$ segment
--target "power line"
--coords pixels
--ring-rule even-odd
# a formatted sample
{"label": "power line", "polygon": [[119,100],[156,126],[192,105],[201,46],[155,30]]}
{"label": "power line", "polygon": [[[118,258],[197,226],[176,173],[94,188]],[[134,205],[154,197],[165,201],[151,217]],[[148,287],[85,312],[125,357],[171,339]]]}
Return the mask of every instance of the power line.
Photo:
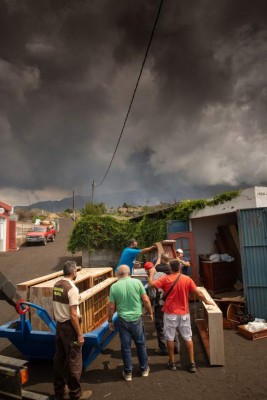
{"label": "power line", "polygon": [[123,125],[120,135],[118,140],[112,157],[108,167],[104,176],[102,180],[99,184],[96,184],[93,180],[92,189],[92,201],[93,203],[94,193],[94,187],[98,187],[102,185],[107,176],[112,164],[118,148],[122,135],[124,131],[132,105],[134,100],[135,96],[139,83],[143,70],[148,54],[152,41],[154,34],[159,18],[162,6],[164,0],[161,0],[154,25],[151,34],[142,65],[139,74],[135,87],[130,103],[125,119]]}

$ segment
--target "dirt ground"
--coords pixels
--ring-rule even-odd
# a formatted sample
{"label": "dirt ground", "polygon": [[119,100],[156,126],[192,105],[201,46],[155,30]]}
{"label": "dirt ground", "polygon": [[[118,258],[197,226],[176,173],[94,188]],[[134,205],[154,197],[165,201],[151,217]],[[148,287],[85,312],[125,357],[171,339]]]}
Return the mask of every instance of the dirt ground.
{"label": "dirt ground", "polygon": [[[108,346],[84,372],[82,377],[84,388],[90,388],[93,392],[93,399],[101,399],[116,400],[131,399],[140,400],[145,398],[154,400],[173,399],[191,400],[195,398],[209,400],[237,400],[242,399],[267,400],[267,339],[251,341],[239,335],[233,330],[224,330],[225,354],[226,361],[224,367],[210,367],[194,324],[192,323],[197,369],[196,374],[191,374],[186,370],[187,358],[183,342],[181,348],[181,359],[182,367],[176,371],[170,371],[166,369],[167,357],[157,356],[154,351],[157,346],[153,323],[146,321],[147,345],[151,374],[146,378],[140,377],[136,354],[133,348],[133,359],[134,367],[133,380],[127,383],[121,379],[122,364],[118,334]],[[62,269],[64,262],[73,257],[66,249],[67,240],[73,224],[72,220],[62,219],[60,225],[60,230],[54,243],[50,243],[46,246],[21,247],[18,251],[0,254],[0,269],[14,284]],[[25,388],[39,393],[53,395],[52,379],[52,362],[44,361],[37,361],[29,365],[30,378]],[[0,301],[0,324],[15,319],[17,315],[13,308],[4,301]],[[24,358],[7,339],[0,338],[0,354],[8,356]],[[191,303],[191,316],[192,322],[199,309],[199,304]],[[80,266],[81,254],[77,253],[74,258]]]}

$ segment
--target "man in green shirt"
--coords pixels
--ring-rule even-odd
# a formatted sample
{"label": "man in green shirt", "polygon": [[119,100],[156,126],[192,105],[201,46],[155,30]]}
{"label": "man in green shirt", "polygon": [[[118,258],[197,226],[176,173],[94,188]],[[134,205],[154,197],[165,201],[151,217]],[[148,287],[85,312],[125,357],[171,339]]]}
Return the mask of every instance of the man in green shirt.
{"label": "man in green shirt", "polygon": [[153,313],[150,301],[145,291],[143,284],[137,279],[131,278],[130,273],[130,268],[126,265],[122,265],[118,268],[117,273],[118,281],[111,286],[110,292],[108,309],[109,329],[114,331],[114,326],[112,320],[113,315],[116,309],[119,319],[119,331],[124,369],[121,376],[127,381],[132,381],[132,375],[131,342],[133,338],[136,347],[141,373],[143,377],[147,377],[150,370],[148,363],[144,326],[142,316],[142,307],[144,306],[150,316],[151,321],[153,321]]}

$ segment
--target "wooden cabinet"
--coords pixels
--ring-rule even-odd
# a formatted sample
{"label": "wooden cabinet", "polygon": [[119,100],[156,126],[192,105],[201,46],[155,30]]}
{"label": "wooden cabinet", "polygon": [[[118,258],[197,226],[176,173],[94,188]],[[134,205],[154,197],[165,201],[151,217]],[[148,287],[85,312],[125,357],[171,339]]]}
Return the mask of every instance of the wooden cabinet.
{"label": "wooden cabinet", "polygon": [[231,290],[233,286],[237,279],[236,268],[235,270],[234,262],[219,262],[203,261],[202,259],[203,281],[204,287],[211,293],[216,293],[228,290]]}
{"label": "wooden cabinet", "polygon": [[[203,344],[208,358],[211,365],[225,365],[224,346],[223,320],[222,312],[216,304],[212,305],[207,305],[204,303],[202,303],[204,308],[204,319],[196,319],[195,322],[201,338]],[[212,299],[205,289],[206,288],[198,287],[202,292],[207,300],[213,301]]]}

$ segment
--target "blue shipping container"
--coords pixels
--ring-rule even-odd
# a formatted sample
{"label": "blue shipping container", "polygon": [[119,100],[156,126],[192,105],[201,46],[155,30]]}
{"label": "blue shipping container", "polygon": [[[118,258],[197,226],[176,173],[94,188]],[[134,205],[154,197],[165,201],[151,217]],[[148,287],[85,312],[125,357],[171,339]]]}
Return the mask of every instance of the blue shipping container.
{"label": "blue shipping container", "polygon": [[247,306],[247,311],[255,318],[260,318],[267,319],[267,208],[255,208],[253,209],[245,209],[237,211],[240,243],[240,250],[241,254],[244,292]]}

